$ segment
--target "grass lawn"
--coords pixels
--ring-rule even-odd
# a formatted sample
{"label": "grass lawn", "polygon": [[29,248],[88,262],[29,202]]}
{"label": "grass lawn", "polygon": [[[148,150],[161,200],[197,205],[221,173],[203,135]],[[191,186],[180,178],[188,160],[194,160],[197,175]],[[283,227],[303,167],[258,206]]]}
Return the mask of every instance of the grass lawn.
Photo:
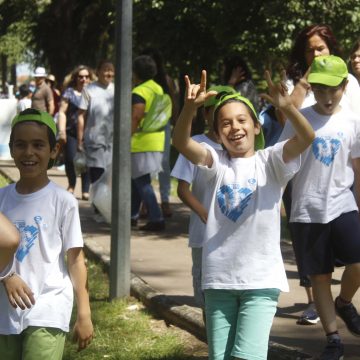
{"label": "grass lawn", "polygon": [[88,262],[88,271],[92,317],[95,330],[95,337],[91,345],[81,352],[76,352],[76,347],[71,341],[71,333],[68,335],[63,360],[87,359],[91,360],[108,359],[123,359],[129,360],[142,359],[146,360],[165,359],[171,360],[192,359],[207,359],[206,345],[196,339],[187,333],[173,326],[167,327],[163,321],[156,318],[146,310],[140,302],[133,298],[128,298],[124,300],[108,301],[108,276],[102,270],[101,266],[93,262]]}

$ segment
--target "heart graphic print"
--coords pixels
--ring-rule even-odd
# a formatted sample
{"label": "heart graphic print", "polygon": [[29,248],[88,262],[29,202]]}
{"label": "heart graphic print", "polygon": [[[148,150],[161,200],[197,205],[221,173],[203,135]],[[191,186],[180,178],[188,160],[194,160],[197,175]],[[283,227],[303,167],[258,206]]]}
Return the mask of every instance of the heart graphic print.
{"label": "heart graphic print", "polygon": [[332,138],[322,137],[316,137],[312,144],[312,150],[315,157],[318,160],[323,164],[327,166],[330,166],[334,160],[335,157],[340,148],[341,144],[340,140]]}
{"label": "heart graphic print", "polygon": [[[254,190],[250,187],[242,187],[238,184],[229,184],[225,185],[222,185],[217,192],[217,198],[218,204],[222,213],[229,219],[235,223],[243,213],[248,204],[251,199]],[[248,181],[250,185],[255,185],[254,183],[255,179],[252,179]]]}

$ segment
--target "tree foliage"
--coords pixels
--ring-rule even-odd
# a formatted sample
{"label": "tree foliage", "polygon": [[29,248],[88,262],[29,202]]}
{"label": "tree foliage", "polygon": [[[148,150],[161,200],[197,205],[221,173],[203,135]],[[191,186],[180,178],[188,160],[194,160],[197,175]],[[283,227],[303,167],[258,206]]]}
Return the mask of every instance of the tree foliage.
{"label": "tree foliage", "polygon": [[[159,49],[167,63],[169,72],[174,76],[186,73],[191,75],[199,74],[201,68],[206,68],[215,82],[219,79],[221,60],[232,51],[239,51],[250,65],[257,80],[261,77],[265,68],[276,69],[284,65],[296,34],[305,26],[314,23],[325,23],[331,26],[340,43],[346,51],[360,34],[360,2],[356,0],[290,0],[286,1],[276,0],[265,1],[261,0],[133,0],[134,16],[133,30],[134,34],[134,55],[147,47],[153,47]],[[0,13],[5,14],[0,29],[0,53],[6,53],[17,61],[24,53],[24,48],[33,44],[40,61],[47,64],[58,77],[62,77],[75,65],[83,63],[93,66],[101,58],[114,56],[115,9],[115,0],[49,0],[45,1],[21,0],[0,1]],[[22,20],[27,10],[28,14]]]}

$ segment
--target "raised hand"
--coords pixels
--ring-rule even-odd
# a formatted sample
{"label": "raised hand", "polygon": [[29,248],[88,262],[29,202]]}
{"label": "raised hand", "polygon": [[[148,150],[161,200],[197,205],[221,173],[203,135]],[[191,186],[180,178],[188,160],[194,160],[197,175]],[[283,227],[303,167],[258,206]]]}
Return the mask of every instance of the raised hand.
{"label": "raised hand", "polygon": [[282,80],[278,83],[273,83],[269,71],[265,71],[265,79],[268,85],[268,94],[261,94],[260,96],[272,104],[276,108],[282,109],[292,105],[292,101],[288,93],[288,90],[285,84],[286,76],[286,72],[282,70]]}
{"label": "raised hand", "polygon": [[185,79],[186,88],[185,95],[185,106],[192,106],[197,108],[203,105],[205,101],[208,97],[214,96],[218,93],[215,91],[206,92],[207,75],[205,70],[202,70],[200,84],[192,84],[189,77],[186,74]]}

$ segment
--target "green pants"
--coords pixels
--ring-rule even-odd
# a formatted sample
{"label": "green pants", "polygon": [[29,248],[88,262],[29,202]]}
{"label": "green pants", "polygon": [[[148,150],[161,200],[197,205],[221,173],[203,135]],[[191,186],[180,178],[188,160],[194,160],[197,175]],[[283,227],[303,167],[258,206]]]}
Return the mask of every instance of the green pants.
{"label": "green pants", "polygon": [[0,350],[1,358],[8,360],[61,360],[63,353],[66,335],[62,330],[54,328],[47,328],[30,326],[24,330],[21,334],[15,335],[0,335]]}

